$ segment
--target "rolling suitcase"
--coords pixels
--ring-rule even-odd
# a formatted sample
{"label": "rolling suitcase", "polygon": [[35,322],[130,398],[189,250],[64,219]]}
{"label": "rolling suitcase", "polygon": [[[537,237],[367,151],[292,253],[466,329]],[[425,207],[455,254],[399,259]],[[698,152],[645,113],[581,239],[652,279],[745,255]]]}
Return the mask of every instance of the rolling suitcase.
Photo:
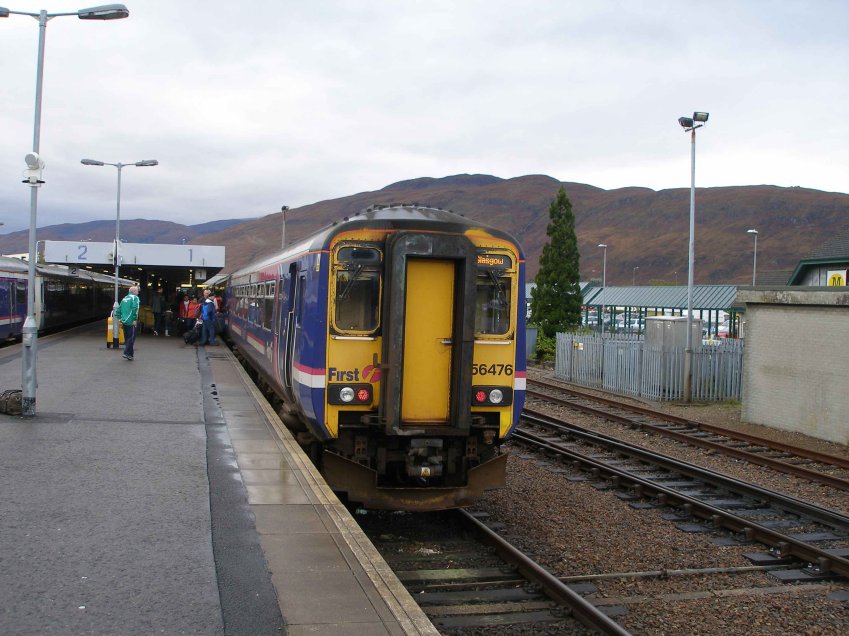
{"label": "rolling suitcase", "polygon": [[184,333],[183,337],[186,345],[190,345],[195,344],[200,340],[201,334],[201,326],[198,324]]}

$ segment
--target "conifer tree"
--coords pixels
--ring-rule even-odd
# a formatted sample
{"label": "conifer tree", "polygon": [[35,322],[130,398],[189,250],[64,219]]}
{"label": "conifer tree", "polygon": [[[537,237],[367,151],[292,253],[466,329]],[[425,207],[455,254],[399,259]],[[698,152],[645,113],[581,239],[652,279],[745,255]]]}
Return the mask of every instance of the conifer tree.
{"label": "conifer tree", "polygon": [[532,319],[547,337],[553,337],[557,333],[580,324],[582,300],[579,283],[579,255],[575,230],[575,219],[567,193],[562,185],[556,197],[552,202],[549,209],[550,221],[546,231],[549,240],[543,248],[540,260],[540,268],[535,280],[536,286],[532,293],[531,306]]}

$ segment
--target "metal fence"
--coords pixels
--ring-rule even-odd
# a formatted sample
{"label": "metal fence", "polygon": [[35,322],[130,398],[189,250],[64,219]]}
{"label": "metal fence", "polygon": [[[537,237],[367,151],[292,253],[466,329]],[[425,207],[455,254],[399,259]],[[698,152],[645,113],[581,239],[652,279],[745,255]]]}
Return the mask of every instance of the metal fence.
{"label": "metal fence", "polygon": [[[684,398],[683,373],[684,349],[663,350],[648,348],[640,336],[604,335],[557,334],[555,375],[560,379],[591,388],[598,388],[615,393],[655,400],[679,400]],[[739,400],[741,396],[743,350],[743,340],[725,339],[703,345],[692,354],[692,399],[698,401],[714,401]]]}

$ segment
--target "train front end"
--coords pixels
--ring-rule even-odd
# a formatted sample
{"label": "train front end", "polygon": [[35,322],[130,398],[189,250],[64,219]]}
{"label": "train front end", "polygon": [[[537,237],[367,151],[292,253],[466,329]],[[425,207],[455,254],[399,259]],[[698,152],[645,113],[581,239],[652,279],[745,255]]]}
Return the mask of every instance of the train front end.
{"label": "train front end", "polygon": [[373,224],[336,233],[329,247],[328,323],[325,406],[326,433],[331,439],[322,456],[322,471],[334,491],[346,493],[349,500],[371,508],[411,510],[437,510],[469,505],[486,490],[505,485],[507,456],[500,447],[515,427],[523,405],[525,384],[524,325],[524,260],[519,246],[509,236],[440,210],[406,208],[384,210],[377,218],[413,217],[416,221]]}

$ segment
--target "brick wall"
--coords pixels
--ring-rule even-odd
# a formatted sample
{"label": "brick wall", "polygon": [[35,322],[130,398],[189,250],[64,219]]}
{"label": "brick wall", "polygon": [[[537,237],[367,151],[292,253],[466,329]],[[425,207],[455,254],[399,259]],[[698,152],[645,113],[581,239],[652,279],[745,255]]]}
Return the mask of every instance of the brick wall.
{"label": "brick wall", "polygon": [[849,445],[849,296],[845,292],[799,291],[741,291],[737,299],[746,303],[746,346],[744,355],[742,419],[746,421]]}

